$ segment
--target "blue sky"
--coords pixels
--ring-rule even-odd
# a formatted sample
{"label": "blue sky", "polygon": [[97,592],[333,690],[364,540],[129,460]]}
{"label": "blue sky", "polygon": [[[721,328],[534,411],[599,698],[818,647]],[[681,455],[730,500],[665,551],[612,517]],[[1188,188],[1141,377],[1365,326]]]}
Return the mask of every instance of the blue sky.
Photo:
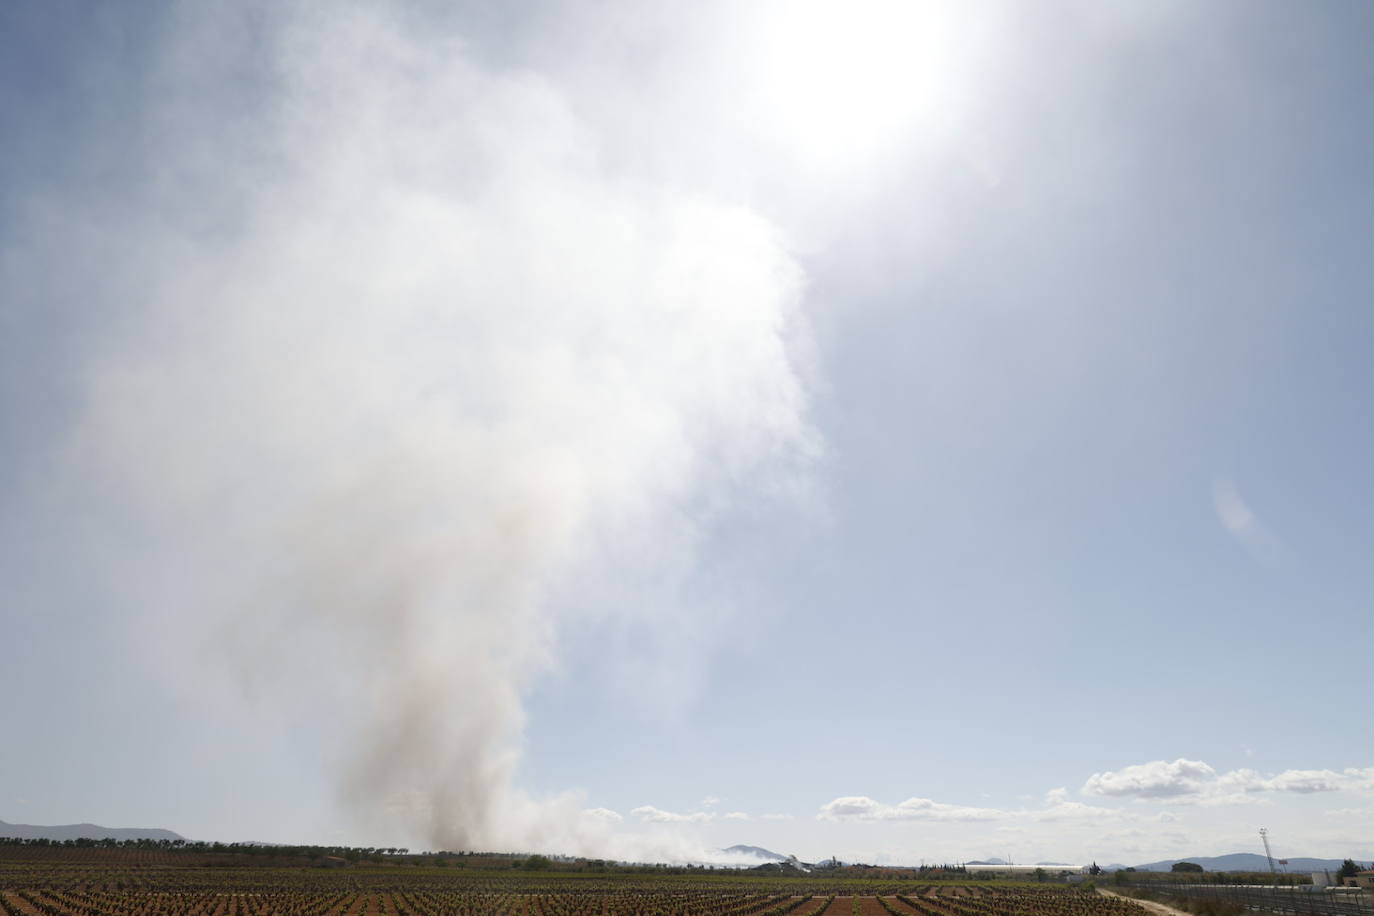
{"label": "blue sky", "polygon": [[1374,490],[1369,483],[1370,200],[1366,7],[1350,4],[899,5],[875,2],[839,9],[820,4],[314,5],[8,5],[2,14],[0,112],[12,141],[0,169],[0,469],[9,506],[0,523],[0,618],[6,637],[4,728],[21,750],[0,764],[0,819],[149,825],[203,838],[375,842],[690,858],[730,843],[889,862],[989,857],[1105,863],[1256,850],[1265,824],[1279,854],[1374,858],[1374,746],[1359,726]]}

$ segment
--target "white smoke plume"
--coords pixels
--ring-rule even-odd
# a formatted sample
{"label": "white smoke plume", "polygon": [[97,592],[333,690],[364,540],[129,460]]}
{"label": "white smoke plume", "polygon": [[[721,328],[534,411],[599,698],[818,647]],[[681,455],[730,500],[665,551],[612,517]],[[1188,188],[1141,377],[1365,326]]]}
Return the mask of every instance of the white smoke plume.
{"label": "white smoke plume", "polygon": [[67,470],[109,506],[159,532],[140,562],[152,579],[129,587],[154,603],[199,602],[164,611],[204,621],[249,690],[316,720],[342,796],[372,825],[400,824],[434,848],[506,848],[636,857],[693,858],[668,835],[632,849],[610,818],[585,815],[576,796],[535,803],[514,786],[528,688],[555,660],[559,628],[579,613],[578,588],[629,567],[684,566],[709,519],[742,493],[790,478],[814,450],[793,343],[806,332],[798,309],[801,275],[771,225],[745,208],[612,175],[598,161],[595,140],[538,74],[501,72],[475,62],[459,43],[370,4],[351,10],[270,4],[241,15],[190,4],[173,24],[138,126],[150,159],[147,171],[101,202],[57,195],[33,208],[32,263],[70,266],[67,282],[111,323],[83,368],[84,405],[71,437]]}

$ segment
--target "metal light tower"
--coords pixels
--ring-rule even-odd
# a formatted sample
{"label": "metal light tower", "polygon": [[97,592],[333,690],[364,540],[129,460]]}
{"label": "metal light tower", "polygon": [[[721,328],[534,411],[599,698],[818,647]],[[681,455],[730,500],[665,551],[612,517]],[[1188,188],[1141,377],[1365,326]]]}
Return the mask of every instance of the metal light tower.
{"label": "metal light tower", "polygon": [[1269,868],[1272,876],[1277,880],[1277,875],[1269,844],[1267,828],[1261,827],[1259,833],[1262,839]]}

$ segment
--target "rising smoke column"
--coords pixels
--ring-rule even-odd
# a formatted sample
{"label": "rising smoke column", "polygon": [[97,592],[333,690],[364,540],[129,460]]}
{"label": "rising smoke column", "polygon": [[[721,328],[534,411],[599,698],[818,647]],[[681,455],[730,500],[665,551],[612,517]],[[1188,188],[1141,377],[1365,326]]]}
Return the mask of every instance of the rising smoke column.
{"label": "rising smoke column", "polygon": [[[591,611],[570,598],[583,582],[685,561],[714,513],[747,488],[794,470],[812,448],[792,342],[804,332],[797,308],[801,275],[769,223],[744,208],[606,173],[590,137],[551,87],[534,74],[493,72],[474,63],[457,41],[373,9],[315,17],[303,6],[254,9],[254,29],[226,28],[225,15],[179,10],[140,124],[153,163],[110,202],[54,197],[33,233],[51,268],[65,259],[83,264],[77,288],[114,326],[92,349],[82,371],[85,405],[69,439],[70,474],[107,503],[156,530],[165,554],[141,556],[142,592],[222,650],[248,691],[320,717],[341,795],[374,825],[397,823],[438,848],[546,848],[589,852],[572,803],[530,803],[512,783],[524,721],[522,696],[555,659],[559,627]],[[252,86],[234,86],[246,58],[253,59]]]}

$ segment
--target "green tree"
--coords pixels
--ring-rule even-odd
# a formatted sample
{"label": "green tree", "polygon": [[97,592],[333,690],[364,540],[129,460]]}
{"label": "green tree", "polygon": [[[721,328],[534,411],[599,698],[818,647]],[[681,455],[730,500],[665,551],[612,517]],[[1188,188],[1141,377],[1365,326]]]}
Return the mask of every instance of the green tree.
{"label": "green tree", "polygon": [[1352,859],[1346,858],[1336,873],[1337,878],[1340,880],[1356,877],[1361,869]]}
{"label": "green tree", "polygon": [[1089,871],[1089,875],[1093,876],[1097,876],[1102,874],[1102,868],[1094,861],[1091,865]]}
{"label": "green tree", "polygon": [[1171,871],[1177,873],[1202,873],[1204,870],[1202,866],[1198,864],[1189,862],[1177,862],[1171,867]]}

